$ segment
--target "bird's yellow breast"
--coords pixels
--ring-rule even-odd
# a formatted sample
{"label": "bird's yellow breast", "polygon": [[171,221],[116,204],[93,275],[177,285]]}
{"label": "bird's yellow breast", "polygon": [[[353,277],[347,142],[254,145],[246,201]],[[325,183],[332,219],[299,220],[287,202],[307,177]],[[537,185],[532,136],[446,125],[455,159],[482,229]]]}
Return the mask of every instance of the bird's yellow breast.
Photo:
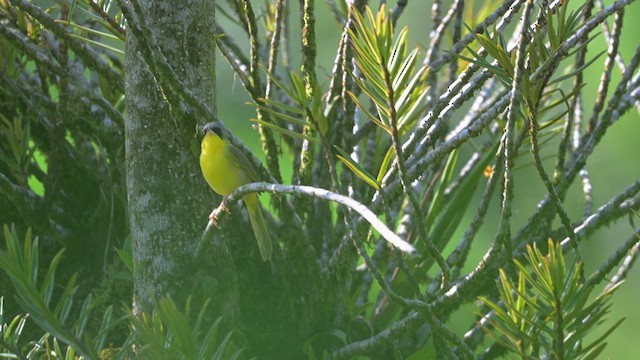
{"label": "bird's yellow breast", "polygon": [[237,162],[233,160],[233,156],[228,150],[228,144],[217,135],[209,131],[203,139],[201,144],[200,165],[205,179],[212,189],[217,193],[223,196],[227,196],[237,188],[242,185],[249,183],[250,181],[243,171],[239,168]]}

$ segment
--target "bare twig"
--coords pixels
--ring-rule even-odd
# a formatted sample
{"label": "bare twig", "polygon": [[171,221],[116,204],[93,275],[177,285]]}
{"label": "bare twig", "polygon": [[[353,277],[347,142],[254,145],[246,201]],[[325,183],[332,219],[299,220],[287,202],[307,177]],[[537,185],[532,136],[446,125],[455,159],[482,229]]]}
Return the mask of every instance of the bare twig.
{"label": "bare twig", "polygon": [[[283,194],[289,194],[299,196],[304,196],[317,198],[338,203],[346,206],[360,215],[391,244],[405,253],[412,254],[416,252],[414,247],[399,237],[383,223],[379,220],[376,214],[363,204],[349,197],[342,195],[323,189],[307,186],[284,185],[264,183],[253,183],[240,187],[227,197],[227,204],[231,205],[238,201],[245,195],[252,192],[260,192],[264,191]],[[218,213],[224,210],[217,208]]]}
{"label": "bare twig", "polygon": [[[259,66],[260,62],[259,56],[260,42],[259,44],[257,25],[251,2],[248,0],[242,0],[242,6],[246,19],[247,29],[250,36],[250,67],[249,72],[251,87],[250,93],[253,100],[257,105],[256,109],[258,120],[269,123],[272,122],[268,113],[263,108],[264,103],[262,99],[265,90],[263,89]],[[261,141],[265,154],[268,170],[278,183],[282,182],[280,171],[278,155],[278,149],[271,129],[259,123],[258,127],[261,137]]]}
{"label": "bare twig", "polygon": [[[512,171],[515,161],[515,147],[514,143],[515,135],[515,125],[516,117],[520,111],[520,105],[523,92],[521,88],[522,87],[523,79],[526,75],[525,62],[528,45],[530,16],[533,8],[533,0],[526,0],[521,22],[514,74],[511,86],[510,98],[507,113],[507,123],[505,127],[504,146],[504,156],[505,160],[504,171],[504,179],[499,228],[495,239],[501,243],[507,257],[511,255],[513,251],[511,239],[511,225],[510,221],[512,213],[511,206],[513,202],[513,191],[514,181]],[[513,264],[509,262],[507,266],[510,271],[515,272]]]}

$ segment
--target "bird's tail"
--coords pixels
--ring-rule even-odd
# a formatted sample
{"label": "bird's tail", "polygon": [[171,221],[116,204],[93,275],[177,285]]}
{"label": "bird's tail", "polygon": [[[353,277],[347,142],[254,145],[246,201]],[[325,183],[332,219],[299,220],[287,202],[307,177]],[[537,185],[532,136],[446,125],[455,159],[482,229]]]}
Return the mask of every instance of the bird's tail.
{"label": "bird's tail", "polygon": [[256,238],[262,259],[265,261],[271,260],[273,250],[272,248],[272,244],[268,229],[262,212],[262,208],[259,202],[258,196],[254,193],[248,195],[243,198],[248,211],[250,220],[254,234]]}

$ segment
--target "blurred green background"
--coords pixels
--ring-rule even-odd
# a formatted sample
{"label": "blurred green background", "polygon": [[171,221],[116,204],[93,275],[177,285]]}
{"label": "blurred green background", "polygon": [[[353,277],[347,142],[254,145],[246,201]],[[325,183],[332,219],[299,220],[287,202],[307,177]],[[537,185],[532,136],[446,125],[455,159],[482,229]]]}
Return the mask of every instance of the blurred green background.
{"label": "blurred green background", "polygon": [[[587,163],[593,187],[594,209],[602,205],[610,198],[640,177],[640,116],[636,108],[625,115],[609,130]],[[249,99],[241,83],[223,57],[217,57],[218,117],[248,145],[259,158],[264,158],[257,134],[250,119],[256,118],[255,107],[248,103]],[[609,326],[619,318],[627,318],[609,338],[609,345],[603,353],[602,358],[628,359],[637,358],[637,350],[632,345],[640,328],[640,312],[636,310],[640,300],[640,270],[636,267],[629,273],[627,283],[622,286],[614,297]],[[515,201],[512,223],[514,232],[524,223],[545,193],[544,187],[531,163],[531,156],[524,149],[516,164]],[[318,2],[316,23],[318,54],[318,80],[326,91],[342,27],[337,23],[324,2]],[[635,229],[624,219],[598,231],[580,246],[586,261],[586,274],[591,273],[621,245]],[[398,24],[398,28],[408,26],[411,42],[416,47],[424,49],[428,46],[431,27],[431,1],[410,1]],[[620,53],[625,61],[629,60],[639,43],[640,22],[634,20],[640,15],[640,3],[636,2],[627,11],[621,41]],[[497,225],[499,206],[496,198],[469,257],[468,262],[470,269],[480,259],[493,239]],[[605,58],[601,57],[585,71],[584,108],[586,118],[590,116],[597,90]],[[290,46],[290,64],[293,69],[300,69],[300,27],[298,3],[293,0],[290,4],[291,23],[289,28]],[[459,334],[464,334],[473,318],[476,308],[472,305],[467,305],[455,313],[448,324]],[[574,185],[567,197],[566,202],[572,220],[577,221],[582,216],[584,201],[579,187]],[[227,32],[248,54],[248,43],[244,32],[230,20],[218,14],[221,24]],[[608,47],[601,33],[589,46],[588,59]],[[608,93],[613,92],[620,78],[620,71],[616,66]],[[472,205],[463,224],[467,224],[483,189],[478,189],[476,203]],[[547,171],[552,172],[555,158],[546,159]],[[462,109],[451,118],[454,122],[465,115]],[[557,142],[552,142],[547,152],[552,153],[557,150]],[[289,181],[291,169],[283,169],[285,182]],[[280,162],[284,167],[289,166],[290,160]],[[440,49],[447,49],[451,41],[442,45]],[[473,6],[473,1],[466,1],[468,9]],[[443,13],[450,1],[444,1]],[[574,1],[570,4],[574,7],[582,2]],[[52,1],[41,1],[51,7]],[[462,235],[464,229],[458,229],[458,236]],[[571,65],[564,62],[561,66]]]}
{"label": "blurred green background", "polygon": [[[610,198],[640,178],[640,116],[636,108],[625,115],[610,129],[587,163],[593,187],[594,209],[602,205]],[[224,58],[220,56],[217,61],[218,75],[218,115],[251,149],[263,160],[257,133],[249,120],[256,117],[254,105],[248,104],[249,98]],[[636,311],[640,300],[640,270],[636,267],[629,273],[628,282],[614,295],[609,327],[616,319],[627,318],[614,334],[609,337],[609,345],[602,354],[602,358],[632,359],[637,357],[637,350],[632,345],[640,328],[640,312]],[[512,223],[513,233],[525,222],[545,193],[544,187],[532,164],[532,159],[526,149],[516,164],[515,202]],[[586,274],[591,273],[623,243],[634,230],[626,219],[598,231],[580,246],[586,261]],[[341,28],[321,1],[317,7],[316,21],[318,54],[318,80],[326,91],[340,35]],[[411,1],[400,18],[397,28],[408,26],[412,45],[423,49],[428,46],[431,23],[431,2]],[[620,52],[625,61],[629,60],[638,45],[637,35],[640,31],[640,22],[634,20],[640,13],[640,4],[636,3],[626,13]],[[486,250],[496,231],[499,208],[496,199],[479,235],[469,259],[469,265],[475,265]],[[603,55],[585,71],[584,108],[586,118],[590,117],[605,59]],[[299,23],[297,2],[290,2],[292,18],[289,34],[291,41],[291,67],[298,71],[300,63]],[[584,203],[580,188],[574,185],[567,196],[566,204],[572,220],[577,221],[582,216]],[[475,307],[466,305],[452,317],[450,324],[457,333],[463,334],[473,318]],[[227,19],[219,17],[226,32],[248,51],[246,38],[240,28]],[[608,47],[601,33],[589,46],[588,59]],[[616,66],[609,90],[610,95],[620,79],[620,71]],[[546,159],[547,171],[551,174],[555,162],[554,158]],[[554,153],[557,149],[557,141],[550,143],[548,153]],[[452,116],[452,122],[462,118],[463,113]],[[291,169],[282,172],[286,183]],[[446,49],[451,42],[442,45],[441,49]],[[470,222],[470,214],[466,214],[468,218],[463,224]],[[583,2],[573,1],[573,7]],[[283,166],[288,166],[289,161],[282,161]],[[457,231],[462,236],[464,228]],[[477,189],[478,196],[484,189]],[[471,209],[476,209],[477,200]],[[561,67],[571,65],[564,62]]]}

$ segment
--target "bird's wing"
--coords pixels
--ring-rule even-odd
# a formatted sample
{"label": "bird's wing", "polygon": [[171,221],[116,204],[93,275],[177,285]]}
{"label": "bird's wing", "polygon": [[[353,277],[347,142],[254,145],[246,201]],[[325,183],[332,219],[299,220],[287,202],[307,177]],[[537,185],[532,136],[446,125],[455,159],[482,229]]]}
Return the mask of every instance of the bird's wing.
{"label": "bird's wing", "polygon": [[243,171],[250,180],[250,181],[255,182],[259,181],[259,177],[253,166],[246,157],[236,146],[230,145],[229,148],[230,153],[233,158],[233,162]]}

